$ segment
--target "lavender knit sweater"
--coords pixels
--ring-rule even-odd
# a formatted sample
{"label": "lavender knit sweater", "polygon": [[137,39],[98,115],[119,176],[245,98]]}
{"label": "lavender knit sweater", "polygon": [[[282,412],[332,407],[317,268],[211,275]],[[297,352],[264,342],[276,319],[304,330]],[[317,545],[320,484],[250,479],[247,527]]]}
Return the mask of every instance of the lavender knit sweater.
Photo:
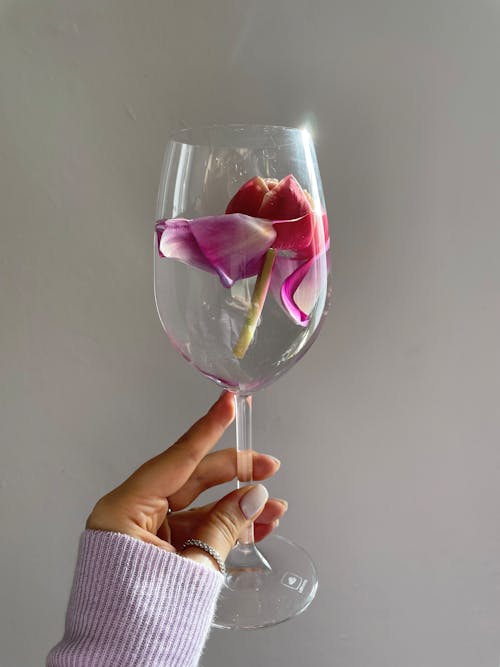
{"label": "lavender knit sweater", "polygon": [[102,531],[86,530],[82,535],[72,590],[67,611],[64,637],[60,643],[51,650],[47,659],[47,667],[196,667],[208,635],[223,580],[222,575],[202,565],[125,535]]}

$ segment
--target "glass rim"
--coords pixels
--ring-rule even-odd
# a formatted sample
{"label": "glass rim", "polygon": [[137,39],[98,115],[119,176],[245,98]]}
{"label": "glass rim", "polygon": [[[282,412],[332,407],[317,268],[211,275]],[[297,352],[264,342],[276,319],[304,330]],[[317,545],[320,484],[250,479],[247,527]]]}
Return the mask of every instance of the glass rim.
{"label": "glass rim", "polygon": [[[201,146],[210,144],[209,138],[211,133],[221,133],[226,132],[236,138],[240,132],[255,133],[262,133],[263,135],[275,133],[283,135],[293,136],[299,134],[306,134],[310,136],[309,131],[305,128],[282,125],[253,123],[214,123],[216,124],[196,125],[178,129],[171,132],[169,136],[169,142],[184,145]],[[200,141],[201,136],[205,137],[205,141]]]}

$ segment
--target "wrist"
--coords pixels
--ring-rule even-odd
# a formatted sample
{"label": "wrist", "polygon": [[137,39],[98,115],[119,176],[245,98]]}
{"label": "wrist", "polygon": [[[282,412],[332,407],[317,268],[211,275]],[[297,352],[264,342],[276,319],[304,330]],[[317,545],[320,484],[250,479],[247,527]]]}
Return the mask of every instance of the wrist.
{"label": "wrist", "polygon": [[218,565],[214,559],[207,553],[195,547],[189,547],[184,549],[180,555],[196,562],[218,572],[220,571]]}

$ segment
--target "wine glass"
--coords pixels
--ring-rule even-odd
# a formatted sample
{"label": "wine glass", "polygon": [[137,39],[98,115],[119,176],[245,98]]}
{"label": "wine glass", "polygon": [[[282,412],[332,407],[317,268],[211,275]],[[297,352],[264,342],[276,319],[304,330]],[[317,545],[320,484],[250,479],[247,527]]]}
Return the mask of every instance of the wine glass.
{"label": "wine glass", "polygon": [[[251,460],[252,442],[251,425],[252,395],[291,368],[311,346],[319,330],[329,302],[330,284],[328,223],[314,146],[307,130],[274,126],[230,125],[181,130],[173,136],[166,149],[158,197],[154,252],[156,305],[162,325],[174,347],[195,369],[235,395],[238,486],[252,482]],[[214,623],[215,627],[251,629],[274,625],[299,614],[310,604],[317,590],[317,574],[308,553],[285,538],[273,534],[255,546],[252,526],[239,540],[226,561],[227,572]]]}

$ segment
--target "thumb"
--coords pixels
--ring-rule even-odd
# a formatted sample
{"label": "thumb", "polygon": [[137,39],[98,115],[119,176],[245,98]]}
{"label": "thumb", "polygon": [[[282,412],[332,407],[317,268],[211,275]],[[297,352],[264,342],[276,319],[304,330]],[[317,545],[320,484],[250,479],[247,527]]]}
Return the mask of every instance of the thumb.
{"label": "thumb", "polygon": [[[245,486],[230,493],[217,502],[207,514],[202,524],[198,526],[193,537],[206,543],[212,547],[220,554],[221,558],[225,560],[241,534],[261,512],[269,496],[267,489],[261,484]],[[216,562],[208,553],[197,547],[188,546],[181,554],[186,557],[212,567],[218,569]]]}

